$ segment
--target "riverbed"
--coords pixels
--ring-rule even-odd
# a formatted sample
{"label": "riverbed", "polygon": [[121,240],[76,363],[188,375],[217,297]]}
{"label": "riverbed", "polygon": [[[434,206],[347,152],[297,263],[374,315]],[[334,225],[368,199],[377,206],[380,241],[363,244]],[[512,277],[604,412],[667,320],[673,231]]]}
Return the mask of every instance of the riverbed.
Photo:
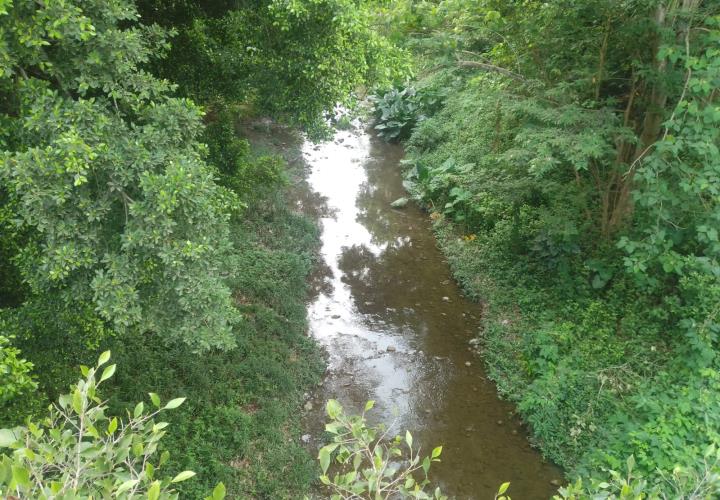
{"label": "riverbed", "polygon": [[318,448],[324,421],[324,402],[331,398],[339,400],[349,411],[359,413],[368,399],[377,401],[370,420],[395,426],[397,432],[409,430],[428,455],[433,446],[443,445],[442,463],[432,465],[431,478],[445,493],[460,499],[492,499],[500,483],[511,481],[509,493],[515,500],[549,499],[557,488],[550,483],[561,479],[561,471],[547,462],[530,446],[525,429],[514,415],[512,405],[498,398],[494,384],[487,379],[482,363],[468,343],[478,335],[482,307],[464,298],[434,240],[428,215],[413,204],[398,209],[390,207],[393,201],[405,196],[400,168],[403,150],[359,129],[337,132],[333,140],[318,144],[307,142],[303,147],[303,157],[309,169],[308,181],[314,204],[323,208],[319,212],[322,231],[321,263],[314,281],[315,292],[308,306],[310,333],[328,353],[328,372],[307,406],[306,425],[310,433],[309,446]]}

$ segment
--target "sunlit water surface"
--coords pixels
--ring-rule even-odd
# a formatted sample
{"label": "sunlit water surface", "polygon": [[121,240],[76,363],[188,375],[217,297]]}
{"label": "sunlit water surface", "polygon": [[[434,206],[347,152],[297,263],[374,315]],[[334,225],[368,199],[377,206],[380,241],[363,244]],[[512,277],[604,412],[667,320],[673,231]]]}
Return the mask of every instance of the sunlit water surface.
{"label": "sunlit water surface", "polygon": [[402,186],[399,165],[403,150],[359,130],[338,132],[334,140],[317,145],[306,143],[302,152],[310,168],[309,182],[316,206],[321,204],[322,262],[309,310],[310,332],[328,352],[329,366],[325,380],[312,397],[313,407],[305,418],[311,436],[309,446],[317,448],[324,423],[323,402],[330,398],[338,399],[350,412],[360,412],[366,400],[376,400],[373,420],[395,425],[397,430],[409,429],[427,454],[437,444],[443,444],[442,463],[432,465],[431,478],[442,486],[444,492],[457,498],[492,499],[501,482],[511,481],[510,495],[516,500],[550,498],[555,488],[549,482],[561,478],[560,470],[545,462],[530,445],[511,405],[498,399],[494,384],[486,379],[481,360],[469,349],[468,341],[474,337],[479,325],[480,307],[464,298],[450,276],[448,266],[436,246],[427,215],[411,204],[403,209],[392,209],[390,203],[406,194]]}

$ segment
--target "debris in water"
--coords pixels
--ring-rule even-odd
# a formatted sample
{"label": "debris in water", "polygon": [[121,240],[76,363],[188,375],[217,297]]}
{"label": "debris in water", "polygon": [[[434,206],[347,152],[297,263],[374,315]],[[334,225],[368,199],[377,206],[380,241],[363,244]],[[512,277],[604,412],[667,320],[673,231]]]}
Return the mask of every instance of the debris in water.
{"label": "debris in water", "polygon": [[406,207],[410,200],[406,197],[401,197],[391,203],[391,207],[394,208],[402,208]]}
{"label": "debris in water", "polygon": [[469,361],[467,361],[465,362],[465,366],[471,367],[470,366],[473,364]]}
{"label": "debris in water", "polygon": [[311,401],[307,401],[304,406],[304,408],[306,411],[310,411],[313,409],[313,405]]}
{"label": "debris in water", "polygon": [[311,438],[311,435],[309,434],[305,434],[301,436],[301,441],[306,444],[310,442]]}
{"label": "debris in water", "polygon": [[443,296],[442,299],[442,301],[446,302],[450,302],[450,298],[447,296]]}

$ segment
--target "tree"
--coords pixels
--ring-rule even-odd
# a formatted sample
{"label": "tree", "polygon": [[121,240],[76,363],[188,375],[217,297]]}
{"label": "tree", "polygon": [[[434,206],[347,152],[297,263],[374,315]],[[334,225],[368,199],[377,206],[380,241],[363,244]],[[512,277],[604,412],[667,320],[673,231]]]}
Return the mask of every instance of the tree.
{"label": "tree", "polygon": [[325,129],[325,116],[339,104],[348,104],[359,85],[385,85],[406,75],[410,69],[406,54],[392,45],[372,27],[369,2],[345,0],[294,1],[280,0],[209,2],[199,0],[179,2],[162,2],[140,0],[139,5],[143,18],[178,31],[168,58],[160,66],[161,74],[179,84],[181,92],[206,103],[240,102],[254,106],[259,113],[266,113],[284,121],[301,125],[312,133]]}
{"label": "tree", "polygon": [[15,214],[13,219],[17,229],[30,232],[29,241],[15,258],[22,275],[36,297],[51,294],[70,309],[75,302],[92,302],[98,314],[120,331],[131,327],[157,333],[172,341],[184,341],[198,350],[233,347],[231,327],[239,318],[224,280],[231,245],[228,236],[228,212],[236,200],[214,182],[212,171],[203,160],[204,149],[198,141],[202,112],[190,100],[168,97],[173,86],[142,69],[168,48],[165,29],[137,24],[138,15],[134,6],[125,0],[49,3],[20,0],[0,3],[0,81],[2,134],[0,138],[4,151],[0,160],[0,176]]}

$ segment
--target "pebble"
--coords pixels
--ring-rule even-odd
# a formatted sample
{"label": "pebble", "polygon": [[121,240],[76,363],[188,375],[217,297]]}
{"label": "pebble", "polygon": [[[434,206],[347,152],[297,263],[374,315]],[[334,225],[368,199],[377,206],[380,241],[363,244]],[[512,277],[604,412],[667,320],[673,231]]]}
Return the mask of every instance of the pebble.
{"label": "pebble", "polygon": [[451,299],[447,296],[443,296],[442,299],[445,302],[449,302],[450,300]]}
{"label": "pebble", "polygon": [[304,408],[306,411],[310,411],[313,409],[313,405],[311,401],[307,401],[304,406]]}
{"label": "pebble", "polygon": [[394,352],[396,351],[396,347],[392,345],[390,345],[385,349],[389,352]]}
{"label": "pebble", "polygon": [[339,319],[341,316],[339,314],[335,314],[330,317],[333,319]]}
{"label": "pebble", "polygon": [[503,423],[503,420],[498,420],[497,423],[499,425],[503,425],[504,421]]}
{"label": "pebble", "polygon": [[466,361],[465,364],[465,366],[469,367],[473,364],[469,361]]}

